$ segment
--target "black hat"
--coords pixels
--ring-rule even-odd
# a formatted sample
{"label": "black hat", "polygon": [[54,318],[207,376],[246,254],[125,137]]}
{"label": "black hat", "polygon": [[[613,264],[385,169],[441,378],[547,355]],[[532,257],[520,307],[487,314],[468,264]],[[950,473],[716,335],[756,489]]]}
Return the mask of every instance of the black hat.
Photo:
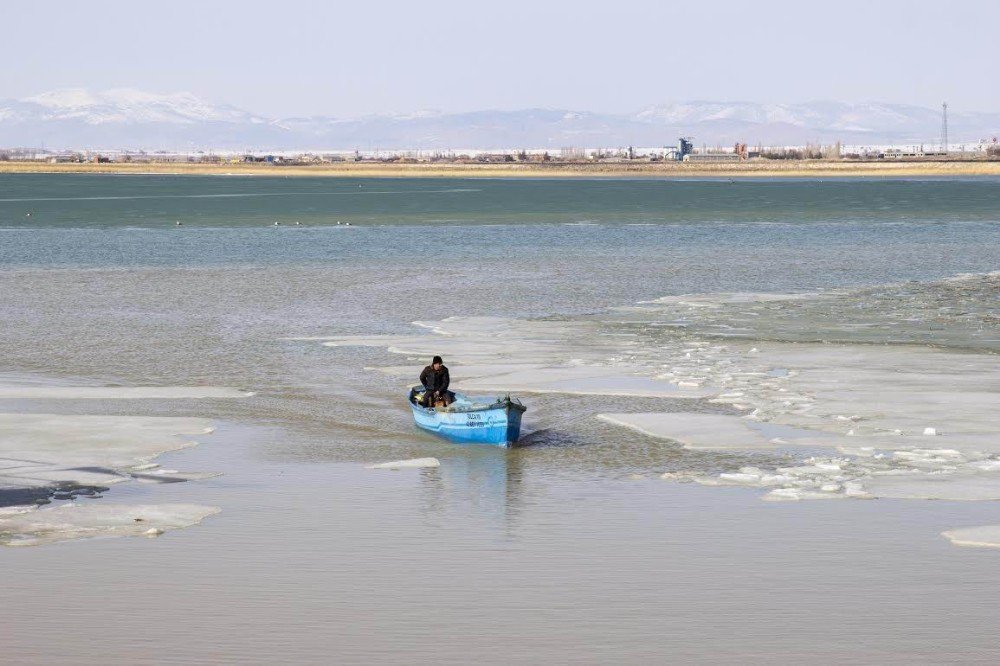
{"label": "black hat", "polygon": [[434,356],[432,360],[432,365],[435,364],[443,364],[443,359],[439,356]]}

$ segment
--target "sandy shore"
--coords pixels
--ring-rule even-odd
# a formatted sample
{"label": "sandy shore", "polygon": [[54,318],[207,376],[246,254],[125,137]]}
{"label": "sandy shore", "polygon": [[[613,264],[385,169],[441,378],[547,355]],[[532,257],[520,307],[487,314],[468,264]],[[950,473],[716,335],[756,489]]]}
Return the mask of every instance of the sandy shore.
{"label": "sandy shore", "polygon": [[481,177],[646,177],[693,178],[780,177],[810,178],[858,177],[1000,176],[1000,161],[835,162],[819,160],[798,161],[773,161],[732,164],[648,163],[623,164],[617,163],[475,164],[425,163],[357,163],[351,162],[302,166],[280,166],[265,164],[123,163],[78,163],[0,162],[0,173],[77,173],[242,175],[352,177],[447,177],[458,178]]}

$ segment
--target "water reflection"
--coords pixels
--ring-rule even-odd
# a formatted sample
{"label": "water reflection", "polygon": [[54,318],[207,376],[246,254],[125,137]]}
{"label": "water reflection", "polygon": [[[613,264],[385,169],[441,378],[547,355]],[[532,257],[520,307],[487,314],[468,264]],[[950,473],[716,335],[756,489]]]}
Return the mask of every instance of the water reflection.
{"label": "water reflection", "polygon": [[517,449],[507,450],[494,447],[479,446],[455,447],[453,453],[440,456],[441,467],[422,471],[421,482],[425,507],[427,514],[444,516],[456,513],[472,513],[477,517],[487,519],[494,528],[511,526],[509,522],[515,518],[522,503],[523,481],[523,452]]}

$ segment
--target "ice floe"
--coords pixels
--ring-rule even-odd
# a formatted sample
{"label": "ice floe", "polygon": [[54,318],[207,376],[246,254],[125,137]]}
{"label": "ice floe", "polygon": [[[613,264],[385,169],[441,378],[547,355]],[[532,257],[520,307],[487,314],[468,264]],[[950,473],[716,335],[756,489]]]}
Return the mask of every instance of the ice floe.
{"label": "ice floe", "polygon": [[165,399],[227,399],[251,397],[253,393],[222,387],[141,386],[135,387],[113,386],[40,386],[0,384],[0,399],[102,399],[106,400]]}
{"label": "ice floe", "polygon": [[437,458],[430,457],[426,458],[421,458],[395,461],[370,465],[368,469],[388,469],[392,470],[406,468],[433,468],[440,467],[440,462]]}
{"label": "ice floe", "polygon": [[698,398],[710,395],[712,391],[701,389],[695,384],[672,383],[660,379],[624,374],[621,368],[592,366],[547,367],[533,366],[488,376],[460,380],[455,386],[464,390],[475,391],[513,391],[527,393],[556,393],[586,395],[685,398]]}
{"label": "ice floe", "polygon": [[701,294],[693,294],[674,296],[667,296],[652,300],[639,302],[642,304],[674,304],[691,307],[698,307],[719,308],[726,304],[759,303],[766,303],[780,301],[790,301],[810,299],[821,296],[821,292],[784,293],[731,292],[723,293]]}
{"label": "ice floe", "polygon": [[194,445],[191,437],[211,432],[210,421],[201,418],[8,413],[0,415],[0,489],[49,486],[62,483],[75,483],[81,485],[106,485],[128,480],[131,466],[140,466],[163,453]]}
{"label": "ice floe", "polygon": [[600,414],[596,417],[609,423],[629,428],[653,437],[675,441],[690,449],[739,449],[743,450],[782,447],[792,442],[807,446],[834,446],[837,441],[827,433],[778,427],[733,415],[681,412],[659,413]]}
{"label": "ice floe", "polygon": [[698,398],[712,395],[712,389],[704,385],[704,379],[688,373],[664,374],[661,363],[634,363],[620,352],[629,346],[628,335],[622,336],[600,331],[600,323],[536,321],[480,317],[455,317],[435,322],[413,322],[416,326],[430,331],[430,335],[345,336],[322,338],[288,338],[292,340],[318,341],[328,346],[377,346],[413,359],[413,365],[379,368],[384,373],[413,380],[432,355],[442,355],[452,367],[452,377],[455,388],[472,392],[507,392],[678,398]]}
{"label": "ice floe", "polygon": [[[139,534],[151,531],[158,533],[195,523],[218,509],[193,505],[167,505],[138,507],[148,516],[129,523],[118,512],[134,512],[137,508],[87,501],[38,509],[38,505],[49,501],[97,498],[112,485],[132,480],[147,483],[175,483],[209,478],[218,474],[207,472],[186,472],[163,468],[151,461],[161,454],[195,445],[194,438],[214,432],[210,420],[200,418],[124,415],[0,412],[0,543],[11,545],[31,545],[87,536]],[[108,400],[243,398],[253,393],[222,387],[156,387],[73,385],[63,380],[6,373],[0,376],[0,400],[32,400],[53,408],[71,399]]]}
{"label": "ice floe", "polygon": [[1000,548],[1000,525],[991,525],[956,529],[943,532],[941,535],[950,540],[952,544],[960,546],[973,547]]}
{"label": "ice floe", "polygon": [[0,544],[8,546],[32,546],[84,538],[99,538],[133,536],[157,536],[171,530],[189,527],[220,511],[218,507],[187,504],[134,505],[103,503],[91,503],[81,504],[76,502],[41,508],[30,508],[0,513]]}
{"label": "ice floe", "polygon": [[[1000,356],[970,352],[965,348],[985,345],[992,339],[977,327],[955,343],[961,350],[909,344],[867,344],[875,335],[867,328],[861,338],[865,344],[800,342],[766,340],[717,342],[715,322],[732,322],[742,316],[727,299],[705,299],[697,306],[685,305],[683,299],[664,299],[654,305],[629,309],[635,318],[686,318],[685,341],[675,340],[677,333],[645,323],[645,355],[668,355],[669,376],[689,375],[719,390],[708,402],[739,410],[743,419],[796,430],[801,436],[764,438],[737,416],[711,415],[690,419],[672,412],[604,415],[607,421],[694,448],[716,445],[748,450],[796,444],[833,447],[846,458],[838,471],[810,470],[805,474],[776,469],[721,475],[694,474],[688,479],[704,483],[768,488],[765,499],[876,498],[995,500],[1000,481]],[[795,321],[797,335],[836,328],[845,339],[853,335],[851,327],[838,321],[828,326],[820,312],[811,312],[819,301],[837,313],[854,294],[826,294],[820,297],[792,301],[798,314],[819,318],[809,322]],[[967,310],[978,310],[979,323],[991,322],[987,307],[967,304]],[[908,302],[896,304],[897,316],[908,315],[904,308],[925,308]],[[763,308],[785,308],[787,301],[761,302]],[[755,327],[775,325],[761,317]],[[710,337],[700,340],[693,337],[698,330]],[[869,316],[883,319],[881,311]]]}
{"label": "ice floe", "polygon": [[966,467],[952,470],[945,470],[926,472],[916,471],[906,474],[884,474],[867,478],[862,481],[865,490],[874,497],[908,499],[971,501],[1000,500],[1000,474],[992,474]]}

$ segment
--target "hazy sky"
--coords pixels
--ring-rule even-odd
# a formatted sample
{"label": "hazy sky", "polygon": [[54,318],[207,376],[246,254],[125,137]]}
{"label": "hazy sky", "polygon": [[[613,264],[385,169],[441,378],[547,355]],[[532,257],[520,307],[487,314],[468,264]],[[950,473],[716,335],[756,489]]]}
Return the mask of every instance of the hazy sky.
{"label": "hazy sky", "polygon": [[689,1],[682,2],[505,0],[497,2],[413,0],[408,2],[212,1],[87,1],[3,0],[0,8],[5,64],[0,70],[0,97],[22,97],[61,87],[131,87],[160,92],[186,91],[269,115],[318,114],[340,116],[425,109],[455,111],[494,108],[550,107],[623,113],[666,101],[697,100],[792,102],[820,99],[897,102],[936,106],[946,99],[955,110],[999,110],[1000,0]]}

